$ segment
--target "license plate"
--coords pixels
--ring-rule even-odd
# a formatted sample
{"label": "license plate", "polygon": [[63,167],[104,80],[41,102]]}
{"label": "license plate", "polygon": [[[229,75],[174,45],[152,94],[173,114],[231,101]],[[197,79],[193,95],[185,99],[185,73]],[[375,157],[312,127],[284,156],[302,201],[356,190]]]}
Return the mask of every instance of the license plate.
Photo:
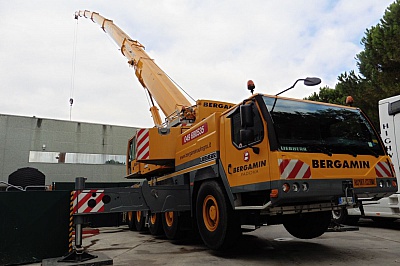
{"label": "license plate", "polygon": [[353,185],[355,188],[370,187],[376,187],[376,179],[353,179]]}
{"label": "license plate", "polygon": [[340,197],[339,200],[339,205],[351,204],[355,203],[353,201],[353,198],[351,197]]}

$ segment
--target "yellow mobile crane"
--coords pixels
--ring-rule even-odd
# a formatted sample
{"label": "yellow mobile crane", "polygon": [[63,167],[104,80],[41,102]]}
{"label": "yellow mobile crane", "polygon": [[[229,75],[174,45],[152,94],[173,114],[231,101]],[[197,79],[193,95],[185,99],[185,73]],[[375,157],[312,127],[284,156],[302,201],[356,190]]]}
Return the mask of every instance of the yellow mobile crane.
{"label": "yellow mobile crane", "polygon": [[[190,102],[181,92],[166,74],[144,50],[144,46],[137,41],[132,39],[116,25],[110,20],[105,18],[96,12],[84,11],[79,11],[75,13],[75,19],[82,17],[90,18],[94,22],[100,25],[103,30],[113,39],[120,48],[121,53],[128,59],[128,64],[134,68],[136,76],[143,87],[148,93],[152,104],[150,111],[156,128],[166,127],[169,128],[179,125],[185,129],[185,125],[189,125],[202,120],[215,112],[222,112],[233,106],[233,104],[224,102],[220,102],[209,100],[198,100],[194,107]],[[148,131],[141,131],[130,140],[128,147],[128,157],[132,158],[127,162],[127,172],[132,178],[138,174],[148,173],[154,171],[159,171],[168,168],[165,164],[165,158],[172,158],[165,153],[158,157],[153,153],[153,160],[157,157],[162,165],[153,165],[145,163],[141,164],[135,161],[135,156],[137,144],[136,139],[141,137],[143,133],[148,134]],[[167,120],[163,123],[158,109],[154,103],[155,99]],[[174,130],[173,134],[177,134],[179,130]],[[162,141],[161,145],[166,145],[165,141]],[[157,130],[153,129],[150,133],[151,134]],[[139,149],[139,155],[142,154]],[[176,143],[168,143],[174,145]],[[139,145],[139,148],[143,147]]]}
{"label": "yellow mobile crane", "polygon": [[[164,233],[170,239],[179,238],[185,230],[192,229],[198,231],[206,246],[212,249],[224,249],[229,247],[244,230],[254,230],[263,225],[281,224],[295,237],[306,239],[318,237],[326,231],[330,223],[332,210],[348,209],[362,206],[361,200],[375,200],[392,194],[397,191],[397,183],[391,162],[376,131],[362,111],[356,108],[280,97],[280,94],[292,88],[300,81],[309,86],[320,84],[319,78],[299,79],[289,88],[276,95],[255,94],[237,104],[233,104],[208,100],[198,100],[193,107],[165,74],[144,51],[143,45],[131,39],[111,21],[94,12],[78,11],[75,17],[86,17],[99,24],[119,44],[122,53],[133,67],[140,82],[164,112],[166,120],[163,124],[155,106],[150,107],[156,127],[140,129],[130,141],[128,147],[127,178],[135,178],[138,184],[131,188],[103,189],[99,193],[80,191],[74,192],[89,203],[81,210],[76,209],[76,214],[126,211],[137,215],[131,216],[131,228],[138,230],[148,227],[152,234]],[[250,81],[247,88],[253,92],[254,84]]]}

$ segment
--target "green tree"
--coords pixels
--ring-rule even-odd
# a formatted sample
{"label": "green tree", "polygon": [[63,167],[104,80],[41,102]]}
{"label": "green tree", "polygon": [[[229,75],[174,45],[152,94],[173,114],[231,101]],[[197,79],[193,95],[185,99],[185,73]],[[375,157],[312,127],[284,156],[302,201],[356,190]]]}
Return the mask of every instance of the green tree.
{"label": "green tree", "polygon": [[400,94],[400,0],[396,0],[386,9],[382,18],[378,24],[366,30],[365,35],[360,42],[364,47],[363,51],[356,55],[357,65],[360,75],[356,75],[354,70],[340,74],[334,90],[326,87],[320,89],[319,93],[315,93],[306,99],[332,103],[344,104],[346,97],[350,94],[354,99],[354,106],[361,108],[370,118],[375,125],[379,125],[378,110],[378,100]]}
{"label": "green tree", "polygon": [[400,1],[397,0],[387,8],[384,15],[379,24],[366,31],[365,35],[360,42],[364,45],[364,50],[356,56],[359,71],[367,80],[371,81],[378,93],[385,97],[389,97],[399,93],[400,77]]}
{"label": "green tree", "polygon": [[307,97],[306,99],[314,101],[324,102],[328,103],[339,104],[343,104],[345,100],[345,98],[338,90],[330,88],[327,86],[320,88],[319,93],[314,92],[311,96]]}
{"label": "green tree", "polygon": [[[376,128],[379,128],[378,105],[378,101],[383,98],[375,91],[374,87],[370,81],[366,79],[361,77],[360,75],[356,75],[354,71],[350,71],[349,73],[345,72],[338,77],[339,81],[335,88],[336,91],[345,98],[350,95],[354,98],[354,106],[360,108],[370,119],[373,123]],[[345,100],[341,103],[344,104]]]}

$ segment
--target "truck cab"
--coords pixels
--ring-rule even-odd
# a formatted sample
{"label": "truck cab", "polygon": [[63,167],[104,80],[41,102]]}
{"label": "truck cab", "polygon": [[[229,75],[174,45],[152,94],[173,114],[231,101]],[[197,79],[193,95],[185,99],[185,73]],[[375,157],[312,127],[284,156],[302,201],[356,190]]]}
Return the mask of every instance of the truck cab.
{"label": "truck cab", "polygon": [[[332,202],[338,203],[348,201],[354,201],[357,197],[378,198],[384,197],[389,192],[383,188],[395,186],[391,190],[397,190],[389,159],[384,150],[381,140],[367,119],[359,109],[348,107],[258,94],[245,103],[222,115],[221,120],[221,159],[223,168],[232,191],[236,196],[235,206],[242,208],[246,206],[261,206],[269,202],[270,208],[288,206],[301,203],[308,204],[319,202],[326,202],[330,209]],[[259,195],[254,198],[252,194]]]}

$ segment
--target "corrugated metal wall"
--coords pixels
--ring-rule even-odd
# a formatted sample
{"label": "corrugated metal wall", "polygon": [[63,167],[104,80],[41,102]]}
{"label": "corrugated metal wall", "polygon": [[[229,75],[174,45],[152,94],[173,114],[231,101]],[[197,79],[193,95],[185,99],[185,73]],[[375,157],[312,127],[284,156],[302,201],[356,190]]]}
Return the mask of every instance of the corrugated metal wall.
{"label": "corrugated metal wall", "polygon": [[[45,153],[50,154],[68,154],[81,158],[105,155],[126,155],[126,146],[129,138],[136,132],[136,128],[111,125],[106,125],[48,119],[32,117],[26,117],[0,114],[0,181],[7,182],[8,176],[19,168],[28,167],[36,168],[46,175],[46,184],[50,185],[54,181],[65,182],[69,181],[74,183],[75,177],[82,176],[87,177],[87,182],[100,182],[127,181],[123,178],[125,175],[125,164],[115,164],[114,160],[110,160],[105,164],[88,164],[87,162],[77,163],[63,163],[61,159],[59,163],[41,161],[30,161],[30,153],[35,152],[35,154]],[[101,156],[105,158],[110,156]],[[78,154],[83,156],[76,156]]]}

